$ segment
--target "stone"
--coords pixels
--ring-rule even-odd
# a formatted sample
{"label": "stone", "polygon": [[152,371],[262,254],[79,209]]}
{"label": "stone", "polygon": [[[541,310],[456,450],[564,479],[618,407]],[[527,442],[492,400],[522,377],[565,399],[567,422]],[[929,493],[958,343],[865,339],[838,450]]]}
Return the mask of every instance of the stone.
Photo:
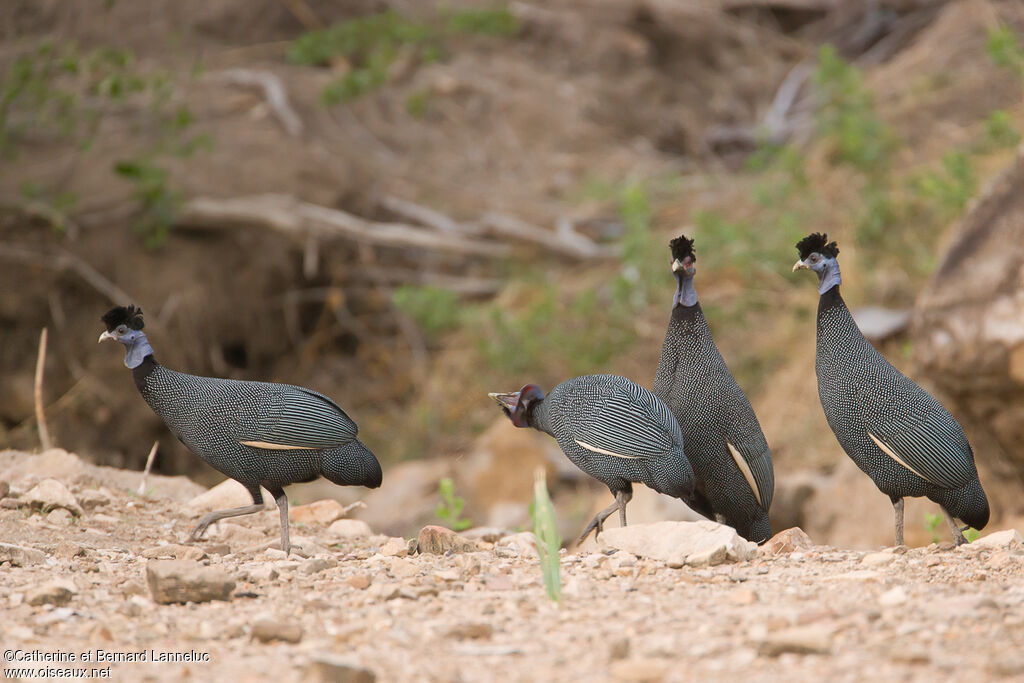
{"label": "stone", "polygon": [[47,512],[56,508],[62,508],[76,516],[81,516],[83,512],[81,507],[73,495],[61,482],[51,478],[52,479],[44,479],[34,486],[21,497],[22,501],[34,509],[38,509]]}
{"label": "stone", "polygon": [[881,594],[878,600],[878,604],[883,607],[892,607],[901,605],[907,602],[908,597],[906,592],[902,587],[897,586]]}
{"label": "stone", "polygon": [[47,523],[63,526],[67,526],[71,524],[74,518],[71,512],[63,508],[57,508],[52,510],[47,514],[46,519]]}
{"label": "stone", "polygon": [[305,680],[310,683],[375,683],[376,675],[372,670],[364,667],[347,658],[331,653],[318,653],[310,656],[310,662],[306,670]]}
{"label": "stone", "polygon": [[629,639],[624,637],[613,640],[609,645],[609,656],[612,661],[621,660],[629,657],[630,643]]}
{"label": "stone", "polygon": [[478,549],[475,543],[444,527],[436,525],[428,525],[421,529],[417,538],[419,553],[442,555],[450,551],[454,553],[472,552]]}
{"label": "stone", "polygon": [[276,641],[281,641],[291,643],[297,643],[301,641],[303,636],[303,630],[300,625],[275,618],[265,617],[256,620],[252,625],[250,634],[252,639],[265,643]]}
{"label": "stone", "polygon": [[403,538],[390,538],[385,543],[380,546],[380,554],[392,557],[403,557],[408,555],[408,544]]}
{"label": "stone", "polygon": [[884,552],[867,553],[861,560],[861,564],[869,567],[884,566],[890,564],[896,559],[894,553]]}
{"label": "stone", "polygon": [[0,543],[0,562],[9,562],[14,566],[20,566],[22,567],[43,564],[46,560],[46,554],[36,549],[5,543]]}
{"label": "stone", "polygon": [[[243,485],[231,478],[226,480],[188,501],[185,505],[186,511],[195,515],[200,515],[216,510],[247,506],[253,504],[252,496]],[[273,505],[273,497],[266,489],[261,489],[266,508]]]}
{"label": "stone", "polygon": [[104,488],[102,489],[88,489],[80,492],[77,496],[77,500],[84,510],[90,511],[102,506],[106,506],[110,504],[114,501],[114,497],[111,492]]}
{"label": "stone", "polygon": [[347,578],[345,582],[351,587],[358,590],[366,590],[371,584],[371,577],[365,573],[357,573]]}
{"label": "stone", "polygon": [[267,564],[261,564],[248,570],[247,577],[250,582],[255,583],[263,583],[275,580],[279,577],[279,573],[276,568]]}
{"label": "stone", "polygon": [[401,586],[396,583],[373,583],[367,592],[376,600],[380,600],[385,601],[394,599],[400,596]]}
{"label": "stone", "polygon": [[318,573],[331,568],[337,567],[338,563],[336,559],[330,558],[317,557],[309,559],[299,565],[298,572],[308,575]]}
{"label": "stone", "polygon": [[412,577],[419,573],[419,567],[410,560],[398,557],[393,557],[389,566],[389,571],[394,578],[402,579]]}
{"label": "stone", "polygon": [[459,533],[464,538],[473,541],[481,541],[487,543],[494,543],[511,532],[501,527],[474,527]]}
{"label": "stone", "polygon": [[29,590],[26,594],[26,602],[30,605],[36,606],[47,605],[54,605],[58,606],[67,604],[75,593],[77,593],[77,589],[73,582],[66,580],[56,580]]}
{"label": "stone", "polygon": [[798,526],[783,530],[776,534],[763,545],[761,549],[762,553],[769,555],[779,555],[791,553],[797,550],[806,549],[813,547],[813,540],[802,530]]}
{"label": "stone", "polygon": [[758,644],[758,651],[765,656],[776,657],[784,653],[805,654],[825,654],[831,652],[831,630],[818,625],[802,626],[789,628],[767,634]]}
{"label": "stone", "polygon": [[365,522],[361,520],[351,519],[340,519],[335,521],[328,527],[327,532],[328,536],[347,539],[358,538],[364,538],[372,535],[372,531],[369,525]]}
{"label": "stone", "polygon": [[493,628],[491,624],[480,622],[467,622],[458,624],[449,629],[447,636],[461,640],[468,639],[489,639],[493,633]]}
{"label": "stone", "polygon": [[84,548],[77,544],[66,540],[61,540],[58,544],[54,551],[54,555],[63,559],[71,559],[85,554]]}
{"label": "stone", "polygon": [[300,524],[330,524],[344,516],[346,512],[345,508],[338,501],[331,499],[323,499],[304,505],[294,507],[289,510],[289,519],[291,523]]}
{"label": "stone", "polygon": [[599,537],[600,544],[639,556],[671,563],[699,565],[750,560],[758,556],[757,545],[742,538],[732,528],[706,520],[697,522],[666,521],[649,524],[641,524],[606,529]]}
{"label": "stone", "polygon": [[6,497],[10,491],[10,484],[5,480],[0,480],[0,499]]}
{"label": "stone", "polygon": [[538,554],[536,548],[536,538],[532,532],[520,532],[500,539],[495,543],[494,552],[498,557],[517,558],[537,558]]}
{"label": "stone", "polygon": [[669,664],[663,660],[651,659],[623,659],[612,663],[609,668],[609,672],[614,680],[632,683],[654,683],[664,680],[670,669]]}
{"label": "stone", "polygon": [[993,532],[977,539],[966,546],[960,546],[981,549],[1007,549],[1016,547],[1018,548],[1024,545],[1024,539],[1016,529],[1008,529],[1001,531]]}
{"label": "stone", "polygon": [[140,554],[142,558],[152,559],[169,558],[183,560],[197,561],[206,557],[206,553],[199,547],[179,544],[165,544],[159,546],[151,547],[143,550]]}
{"label": "stone", "polygon": [[757,603],[759,599],[757,593],[751,589],[743,588],[739,588],[730,592],[727,598],[728,602],[736,605],[745,606],[751,605]]}
{"label": "stone", "polygon": [[185,560],[150,560],[146,566],[147,581],[153,600],[160,604],[192,602],[204,602],[212,600],[230,600],[235,584],[233,579],[225,575],[223,569],[203,566],[197,562]]}

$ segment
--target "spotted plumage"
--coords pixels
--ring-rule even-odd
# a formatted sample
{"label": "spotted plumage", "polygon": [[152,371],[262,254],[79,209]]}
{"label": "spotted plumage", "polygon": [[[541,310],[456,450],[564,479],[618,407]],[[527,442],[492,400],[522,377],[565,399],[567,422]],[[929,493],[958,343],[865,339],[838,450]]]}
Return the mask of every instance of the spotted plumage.
{"label": "spotted plumage", "polygon": [[585,473],[607,485],[617,501],[597,515],[585,531],[580,541],[592,530],[600,531],[605,518],[618,508],[621,521],[625,525],[625,508],[632,494],[632,483],[643,483],[658,492],[681,498],[691,495],[694,485],[693,472],[684,452],[682,432],[667,405],[646,389],[627,379],[616,375],[588,375],[568,380],[558,385],[546,396],[534,385],[528,385],[518,392],[492,395],[517,426],[533,428],[553,436],[567,457]]}
{"label": "spotted plumage", "polygon": [[383,477],[378,461],[357,438],[358,427],[333,400],[312,390],[292,385],[194,376],[165,368],[156,361],[143,329],[141,310],[117,306],[102,317],[108,328],[99,339],[115,339],[127,347],[126,361],[143,398],[180,441],[215,469],[244,485],[253,498],[253,506],[212,513],[199,522],[192,536],[197,537],[215,520],[262,509],[261,486],[274,495],[282,514],[282,547],[288,551],[287,499],[282,488],[292,483],[310,481],[322,476],[339,485],[379,486]]}
{"label": "spotted plumage", "polygon": [[693,241],[681,236],[670,243],[678,287],[653,387],[654,393],[666,403],[681,427],[687,454],[696,476],[696,491],[687,501],[695,510],[713,519],[718,517],[748,540],[763,542],[771,536],[768,514],[774,491],[774,475],[770,451],[750,402],[728,369],[714,341],[693,287],[694,263]]}
{"label": "spotted plumage", "polygon": [[793,269],[809,268],[818,274],[820,295],[817,318],[817,341],[815,365],[820,400],[829,425],[843,449],[892,501],[896,512],[896,543],[902,544],[903,498],[925,496],[942,506],[958,543],[965,542],[961,531],[953,522],[954,517],[977,529],[983,528],[989,520],[989,505],[976,470],[973,452],[964,432],[948,411],[932,396],[890,364],[862,335],[839,292],[839,269],[834,242],[828,244],[826,235],[815,234],[800,242],[801,258]]}

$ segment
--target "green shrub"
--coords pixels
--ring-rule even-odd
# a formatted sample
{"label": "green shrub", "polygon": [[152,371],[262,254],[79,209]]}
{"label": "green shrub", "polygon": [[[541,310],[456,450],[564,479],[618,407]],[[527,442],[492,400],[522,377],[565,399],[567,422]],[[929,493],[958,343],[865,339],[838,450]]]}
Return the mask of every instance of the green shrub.
{"label": "green shrub", "polygon": [[459,324],[461,312],[461,300],[458,294],[449,290],[428,286],[403,285],[395,290],[392,296],[393,304],[412,318],[427,336],[434,339],[455,328]]}
{"label": "green shrub", "polygon": [[440,501],[435,510],[435,515],[447,526],[455,531],[462,531],[472,526],[472,520],[460,517],[466,502],[463,498],[455,495],[453,479],[445,477],[439,481],[439,491]]}

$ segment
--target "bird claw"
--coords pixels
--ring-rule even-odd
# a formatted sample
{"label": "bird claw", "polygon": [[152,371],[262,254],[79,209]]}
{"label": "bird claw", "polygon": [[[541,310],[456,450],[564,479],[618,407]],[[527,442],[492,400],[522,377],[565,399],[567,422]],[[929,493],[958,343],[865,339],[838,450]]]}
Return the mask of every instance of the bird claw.
{"label": "bird claw", "polygon": [[597,539],[601,531],[603,531],[603,523],[596,518],[591,521],[577,541],[577,545],[581,545],[586,539],[593,530],[594,532],[594,538]]}

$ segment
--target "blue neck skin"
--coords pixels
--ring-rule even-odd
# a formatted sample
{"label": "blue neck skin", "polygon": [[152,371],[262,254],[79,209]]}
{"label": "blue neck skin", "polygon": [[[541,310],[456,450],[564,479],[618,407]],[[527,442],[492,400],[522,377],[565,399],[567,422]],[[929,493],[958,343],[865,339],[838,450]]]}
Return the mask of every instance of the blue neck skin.
{"label": "blue neck skin", "polygon": [[697,304],[698,300],[697,294],[694,286],[692,274],[689,276],[677,274],[676,277],[678,283],[678,287],[673,298],[673,309],[678,306],[692,307]]}
{"label": "blue neck skin", "polygon": [[126,346],[126,354],[124,362],[127,368],[133,369],[139,366],[147,355],[152,355],[154,351],[149,342],[145,334],[140,332],[132,342],[132,343]]}
{"label": "blue neck skin", "polygon": [[824,265],[820,271],[816,271],[819,278],[819,284],[818,291],[820,295],[824,294],[842,283],[839,265],[835,258],[825,260]]}

